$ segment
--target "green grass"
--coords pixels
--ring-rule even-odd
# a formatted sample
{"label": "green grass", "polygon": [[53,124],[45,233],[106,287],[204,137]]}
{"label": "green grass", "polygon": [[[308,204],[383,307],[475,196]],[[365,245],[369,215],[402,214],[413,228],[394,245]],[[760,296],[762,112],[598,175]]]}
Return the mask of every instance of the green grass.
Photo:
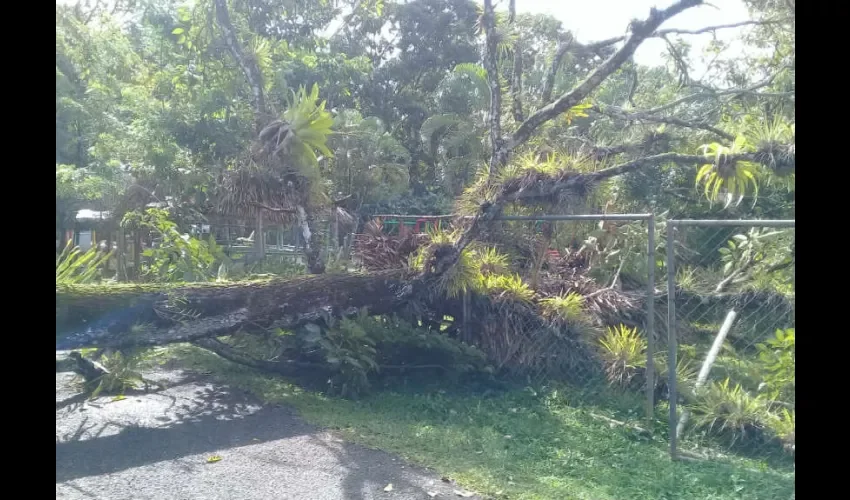
{"label": "green grass", "polygon": [[228,384],[247,390],[265,401],[293,405],[307,422],[336,431],[348,440],[395,453],[416,464],[427,466],[457,481],[462,486],[496,498],[527,499],[659,500],[664,499],[791,499],[794,489],[793,468],[771,468],[767,463],[732,457],[723,461],[671,462],[662,431],[654,438],[646,438],[623,426],[613,426],[593,414],[637,422],[640,401],[604,389],[592,391],[595,402],[591,401],[588,391],[519,389],[462,393],[430,388],[383,390],[356,401],[326,397],[300,388],[284,380],[232,364],[203,351],[183,346],[170,349],[171,356],[190,369],[209,371]]}

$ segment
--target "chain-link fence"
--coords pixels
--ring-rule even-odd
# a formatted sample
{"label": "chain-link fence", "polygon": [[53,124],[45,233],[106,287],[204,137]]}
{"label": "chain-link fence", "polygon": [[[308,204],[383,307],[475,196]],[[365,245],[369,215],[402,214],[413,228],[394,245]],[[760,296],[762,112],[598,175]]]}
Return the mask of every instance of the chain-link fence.
{"label": "chain-link fence", "polygon": [[710,455],[713,450],[729,450],[762,458],[793,460],[794,447],[795,389],[794,353],[795,295],[794,221],[667,220],[667,310],[668,344],[666,366],[669,401],[670,454],[673,458]]}
{"label": "chain-link fence", "polygon": [[513,280],[486,252],[478,257],[485,277],[486,306],[470,309],[467,330],[486,346],[500,363],[509,364],[535,383],[564,380],[577,387],[592,390],[596,387],[613,386],[631,394],[635,413],[645,412],[648,417],[653,416],[654,358],[647,353],[657,352],[656,336],[644,333],[655,330],[654,301],[647,299],[655,288],[655,264],[658,247],[654,218],[649,214],[591,214],[587,215],[504,216],[483,235],[482,243],[511,258],[508,274],[515,273],[522,281]]}

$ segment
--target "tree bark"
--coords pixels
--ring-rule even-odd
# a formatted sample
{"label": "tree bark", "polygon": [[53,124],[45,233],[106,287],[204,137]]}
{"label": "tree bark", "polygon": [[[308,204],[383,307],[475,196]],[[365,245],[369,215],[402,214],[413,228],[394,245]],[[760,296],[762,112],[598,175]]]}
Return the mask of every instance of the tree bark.
{"label": "tree bark", "polygon": [[325,274],[294,279],[234,284],[213,283],[171,287],[160,285],[68,285],[56,287],[56,331],[57,351],[85,347],[125,347],[137,345],[158,345],[232,334],[240,329],[295,329],[307,323],[321,321],[327,316],[344,317],[366,307],[372,314],[390,314],[405,305],[402,271],[395,270],[371,274]]}
{"label": "tree bark", "polygon": [[266,104],[263,89],[263,80],[262,75],[255,61],[245,54],[235,32],[230,18],[226,0],[214,0],[216,18],[219,26],[222,31],[225,43],[244,75],[252,91],[252,103],[255,113],[255,130],[258,134],[266,124]]}
{"label": "tree bark", "polygon": [[304,252],[307,259],[307,263],[308,271],[312,274],[322,274],[325,270],[325,262],[322,256],[322,247],[320,235],[311,231],[311,226],[314,226],[314,219],[312,213],[307,211],[304,206],[296,205],[296,215],[297,223],[304,241]]}

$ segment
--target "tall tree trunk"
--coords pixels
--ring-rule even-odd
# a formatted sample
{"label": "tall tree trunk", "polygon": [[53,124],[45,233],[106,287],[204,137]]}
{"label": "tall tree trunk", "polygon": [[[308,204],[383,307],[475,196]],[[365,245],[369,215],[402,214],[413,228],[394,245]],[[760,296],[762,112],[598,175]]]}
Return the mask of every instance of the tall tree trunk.
{"label": "tall tree trunk", "polygon": [[245,54],[231,22],[227,5],[227,0],[214,0],[217,21],[228,49],[238,64],[252,90],[252,104],[255,114],[255,132],[259,133],[267,123],[266,106],[263,88],[263,78],[255,60]]}
{"label": "tall tree trunk", "polygon": [[312,274],[323,274],[326,266],[324,257],[322,254],[322,240],[321,233],[312,232],[311,227],[315,227],[315,218],[313,213],[303,206],[299,205],[296,208],[296,217],[297,223],[304,241],[304,252],[307,259],[307,263],[308,271]]}
{"label": "tall tree trunk", "polygon": [[137,228],[133,230],[133,269],[131,279],[138,280],[141,274],[141,255],[142,251],[141,247],[142,245],[141,230]]}

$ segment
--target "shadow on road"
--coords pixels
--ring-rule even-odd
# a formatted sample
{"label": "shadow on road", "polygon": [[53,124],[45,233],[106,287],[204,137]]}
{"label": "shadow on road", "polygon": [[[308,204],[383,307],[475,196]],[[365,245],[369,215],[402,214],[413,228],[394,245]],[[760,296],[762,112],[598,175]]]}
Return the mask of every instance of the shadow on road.
{"label": "shadow on road", "polygon": [[[125,495],[134,490],[117,490],[119,472],[146,479],[135,487],[136,493],[177,482],[214,486],[222,495],[245,482],[258,486],[250,491],[251,498],[301,498],[308,493],[314,498],[338,498],[365,500],[381,497],[387,484],[393,483],[393,499],[423,498],[423,491],[438,491],[442,495],[451,495],[452,487],[424,471],[405,464],[403,460],[390,454],[345,442],[302,421],[288,407],[261,405],[250,395],[203,380],[179,378],[164,391],[140,394],[128,394],[126,399],[101,398],[93,402],[75,400],[73,404],[57,404],[56,482],[72,489],[77,497],[85,498],[104,494]],[[227,457],[220,465],[207,465],[202,457],[220,453]],[[57,381],[57,399],[63,402],[73,398],[61,393]],[[238,453],[224,453],[242,447]],[[156,463],[156,469],[143,468]]]}
{"label": "shadow on road", "polygon": [[63,482],[78,478],[112,473],[156,462],[178,459],[187,456],[282,439],[315,431],[306,424],[295,418],[290,410],[280,407],[264,407],[248,402],[245,396],[220,387],[210,385],[201,388],[190,384],[169,387],[168,391],[130,397],[124,401],[94,402],[94,408],[72,407],[63,417],[67,431],[60,438],[60,423],[57,419],[56,467],[56,482]]}

